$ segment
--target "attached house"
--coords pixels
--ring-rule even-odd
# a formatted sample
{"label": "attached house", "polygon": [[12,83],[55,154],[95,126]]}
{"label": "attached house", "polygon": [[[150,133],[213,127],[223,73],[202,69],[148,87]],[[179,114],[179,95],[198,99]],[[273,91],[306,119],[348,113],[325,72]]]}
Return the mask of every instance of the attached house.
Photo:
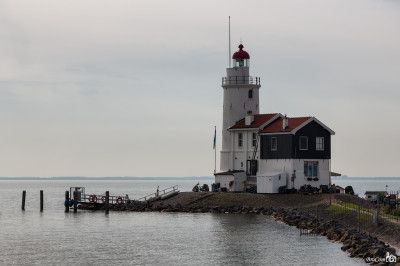
{"label": "attached house", "polygon": [[322,185],[330,185],[331,136],[334,132],[315,117],[287,117],[278,113],[268,114],[248,115],[229,128],[228,130],[232,135],[231,169],[215,175],[217,183],[221,183],[221,187],[229,183],[228,191],[243,191],[246,185],[257,185],[257,193],[278,193],[280,187],[299,189],[303,185],[318,187]]}

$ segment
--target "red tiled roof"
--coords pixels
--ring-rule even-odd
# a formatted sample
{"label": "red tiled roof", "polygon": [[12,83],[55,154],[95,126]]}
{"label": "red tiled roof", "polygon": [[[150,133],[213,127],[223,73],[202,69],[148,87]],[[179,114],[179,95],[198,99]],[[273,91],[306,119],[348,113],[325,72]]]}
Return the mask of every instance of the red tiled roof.
{"label": "red tiled roof", "polygon": [[268,121],[274,117],[278,113],[275,113],[271,114],[258,114],[254,115],[254,120],[250,125],[246,126],[245,123],[245,118],[242,119],[237,122],[235,122],[237,123],[228,129],[237,129],[254,128],[256,129],[260,127],[260,126]]}
{"label": "red tiled roof", "polygon": [[289,118],[288,116],[288,127],[284,130],[283,131],[282,126],[283,118],[279,118],[275,120],[275,121],[268,125],[262,130],[261,129],[260,133],[273,133],[286,132],[290,132],[298,127],[305,122],[311,118],[312,117],[297,117]]}

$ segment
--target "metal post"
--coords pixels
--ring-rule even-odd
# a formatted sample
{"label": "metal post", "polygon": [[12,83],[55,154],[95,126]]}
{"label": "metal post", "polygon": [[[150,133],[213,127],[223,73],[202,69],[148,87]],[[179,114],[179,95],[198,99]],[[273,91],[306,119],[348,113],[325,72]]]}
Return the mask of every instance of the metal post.
{"label": "metal post", "polygon": [[65,212],[68,213],[69,211],[69,191],[65,191]]}
{"label": "metal post", "polygon": [[360,213],[361,215],[360,211],[360,207],[358,204],[358,230],[360,233]]}
{"label": "metal post", "polygon": [[75,189],[73,192],[73,197],[74,203],[73,207],[74,205],[74,213],[77,213],[77,200],[78,202],[77,192]]}
{"label": "metal post", "polygon": [[25,211],[25,206],[26,196],[26,192],[27,191],[23,190],[22,195],[22,206],[21,207],[22,211]]}
{"label": "metal post", "polygon": [[109,191],[106,191],[105,202],[105,213],[108,214],[109,214]]}
{"label": "metal post", "polygon": [[40,212],[43,212],[43,190],[40,190]]}

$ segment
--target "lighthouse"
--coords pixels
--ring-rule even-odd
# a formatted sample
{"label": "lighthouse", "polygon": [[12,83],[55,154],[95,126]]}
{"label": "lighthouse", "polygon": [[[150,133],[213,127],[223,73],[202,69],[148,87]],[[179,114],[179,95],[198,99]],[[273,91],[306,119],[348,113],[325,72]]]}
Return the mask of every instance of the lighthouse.
{"label": "lighthouse", "polygon": [[260,78],[250,76],[250,54],[244,50],[244,46],[239,44],[238,49],[229,60],[234,64],[226,69],[226,76],[222,78],[223,100],[222,146],[220,157],[220,172],[214,172],[215,180],[214,190],[218,191],[270,193],[290,193],[307,190],[311,187],[315,190],[326,191],[331,185],[330,175],[331,147],[331,136],[336,133],[315,117],[305,116],[289,117],[280,113],[268,113],[260,114],[259,98]]}
{"label": "lighthouse", "polygon": [[234,134],[227,130],[233,125],[241,119],[247,116],[250,119],[259,113],[259,100],[260,78],[250,76],[250,54],[244,50],[244,46],[241,44],[238,46],[239,50],[234,53],[232,57],[233,63],[233,67],[228,67],[226,70],[226,77],[222,77],[223,99],[223,115],[222,138],[222,147],[220,159],[220,170],[222,171],[239,170],[235,168],[233,149]]}

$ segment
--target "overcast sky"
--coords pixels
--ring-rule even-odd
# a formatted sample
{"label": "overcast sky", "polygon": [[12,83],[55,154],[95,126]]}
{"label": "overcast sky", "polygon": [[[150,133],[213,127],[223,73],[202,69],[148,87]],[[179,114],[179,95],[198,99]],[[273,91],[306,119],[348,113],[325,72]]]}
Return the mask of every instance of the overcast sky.
{"label": "overcast sky", "polygon": [[279,112],[293,116],[313,115],[336,131],[332,144],[332,170],[351,176],[400,176],[400,2],[393,0],[326,0],[222,1],[206,0],[198,1],[48,0],[38,1],[0,0],[0,176],[178,176],[211,175],[213,168],[213,126],[217,124],[219,146],[222,115],[222,90],[220,83],[228,62],[227,35],[227,16],[232,16],[232,46],[236,47],[241,39],[251,58],[251,74],[261,77],[260,105],[262,112]]}

